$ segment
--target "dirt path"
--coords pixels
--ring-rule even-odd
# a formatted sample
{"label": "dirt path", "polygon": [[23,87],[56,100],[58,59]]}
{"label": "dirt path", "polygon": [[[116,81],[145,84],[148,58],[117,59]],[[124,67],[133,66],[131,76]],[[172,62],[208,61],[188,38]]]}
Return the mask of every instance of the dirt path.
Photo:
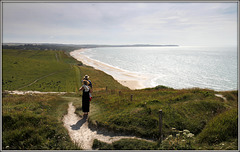
{"label": "dirt path", "polygon": [[6,90],[4,91],[10,94],[24,95],[27,94],[56,94],[61,95],[69,93],[75,93],[73,92],[47,92],[33,91],[18,91],[20,90],[6,91]]}
{"label": "dirt path", "polygon": [[56,52],[55,55],[57,62],[59,62],[58,54]]}
{"label": "dirt path", "polygon": [[221,94],[215,94],[215,96],[221,98],[226,102],[228,100]]}
{"label": "dirt path", "polygon": [[144,139],[143,139],[131,136],[118,136],[111,134],[107,132],[102,132],[100,133],[96,131],[91,130],[88,125],[88,122],[86,117],[79,117],[79,116],[75,114],[75,107],[74,107],[72,102],[69,103],[68,114],[64,116],[63,121],[65,127],[66,127],[73,142],[77,143],[82,149],[87,150],[91,150],[92,148],[93,143],[94,139],[97,139],[103,142],[109,143],[109,144],[113,142],[124,138],[128,138],[146,140]]}
{"label": "dirt path", "polygon": [[38,81],[49,76],[56,74],[58,72],[55,72],[51,73],[47,75],[41,77],[35,80],[29,84],[21,87],[17,89],[20,90],[21,89],[32,85]]}

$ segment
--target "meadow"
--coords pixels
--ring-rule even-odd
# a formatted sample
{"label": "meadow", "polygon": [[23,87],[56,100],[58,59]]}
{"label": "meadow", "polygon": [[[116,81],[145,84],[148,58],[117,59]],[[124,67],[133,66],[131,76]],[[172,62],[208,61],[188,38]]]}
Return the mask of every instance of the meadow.
{"label": "meadow", "polygon": [[[3,58],[3,68],[2,90],[28,90],[39,91],[70,92],[64,96],[75,98],[81,98],[81,94],[77,91],[81,84],[81,80],[85,74],[88,74],[93,84],[93,99],[91,102],[91,111],[88,120],[90,127],[103,128],[107,130],[154,140],[155,142],[150,143],[145,141],[129,139],[123,139],[112,144],[103,143],[97,140],[94,141],[93,149],[102,149],[111,150],[120,149],[124,150],[131,149],[135,150],[144,149],[160,150],[181,149],[215,150],[228,149],[234,150],[238,149],[238,91],[226,91],[218,92],[213,90],[196,88],[184,89],[179,90],[161,86],[139,90],[131,90],[121,85],[110,76],[101,71],[95,69],[84,65],[80,62],[70,57],[68,53],[64,51],[42,50],[28,50],[4,49],[2,54]],[[13,95],[3,92],[2,108],[3,128],[3,149],[27,150],[32,149],[45,150],[70,149],[68,150],[79,149],[70,139],[61,121],[67,110],[69,100],[66,100],[59,95]],[[162,109],[163,129],[163,139],[161,145],[159,142],[159,110]],[[77,114],[82,115],[81,108],[81,102],[74,102]],[[215,94],[222,94],[227,100],[215,96]]]}

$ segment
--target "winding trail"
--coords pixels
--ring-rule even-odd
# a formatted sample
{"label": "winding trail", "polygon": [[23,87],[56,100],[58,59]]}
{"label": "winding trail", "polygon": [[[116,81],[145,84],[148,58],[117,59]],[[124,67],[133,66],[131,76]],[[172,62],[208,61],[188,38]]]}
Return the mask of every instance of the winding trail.
{"label": "winding trail", "polygon": [[74,107],[72,102],[69,103],[68,114],[63,117],[63,120],[64,126],[68,131],[71,138],[74,143],[75,143],[83,149],[86,150],[91,150],[92,148],[93,143],[94,139],[96,139],[103,142],[111,144],[112,142],[125,138],[137,139],[153,142],[152,140],[148,140],[131,136],[119,136],[106,132],[101,132],[101,133],[95,130],[95,131],[89,128],[88,124],[87,117],[79,117],[79,116],[75,114],[75,107]]}

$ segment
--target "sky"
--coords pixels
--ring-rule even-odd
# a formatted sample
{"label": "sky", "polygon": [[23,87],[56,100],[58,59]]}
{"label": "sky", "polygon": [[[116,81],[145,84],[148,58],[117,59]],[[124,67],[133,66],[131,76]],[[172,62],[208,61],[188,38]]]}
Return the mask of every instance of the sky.
{"label": "sky", "polygon": [[165,3],[161,2],[149,3],[122,3],[111,2],[109,3],[86,3],[78,2],[72,3],[68,2],[64,3],[52,3],[48,2],[36,3],[26,3],[3,2],[3,9],[2,23],[3,27],[3,43],[52,43],[75,44],[106,44],[110,45],[127,44],[150,44],[163,45],[172,44],[186,46],[237,46],[237,12],[238,6],[237,2],[225,3],[210,2],[202,3],[181,2],[175,3]]}

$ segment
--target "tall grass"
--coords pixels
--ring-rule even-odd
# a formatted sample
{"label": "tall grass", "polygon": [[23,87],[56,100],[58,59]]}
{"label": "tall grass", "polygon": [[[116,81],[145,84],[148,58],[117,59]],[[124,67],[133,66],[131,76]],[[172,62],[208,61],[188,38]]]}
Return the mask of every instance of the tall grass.
{"label": "tall grass", "polygon": [[153,142],[151,142],[135,139],[122,139],[118,141],[111,143],[113,144],[108,144],[100,141],[96,139],[95,138],[93,145],[93,149],[102,150],[156,150],[157,148],[157,143]]}
{"label": "tall grass", "polygon": [[50,95],[6,95],[3,99],[2,109],[3,109],[2,117],[3,119],[3,125],[2,144],[4,150],[54,150],[75,149],[79,149],[76,145],[72,143],[68,134],[62,123],[62,116],[67,113],[67,101],[64,100],[56,96]]}
{"label": "tall grass", "polygon": [[211,145],[213,144],[220,143],[224,141],[228,141],[238,137],[238,109],[236,108],[234,108],[222,113],[215,117],[210,121],[199,135],[198,138],[198,142],[203,143],[207,143]]}

